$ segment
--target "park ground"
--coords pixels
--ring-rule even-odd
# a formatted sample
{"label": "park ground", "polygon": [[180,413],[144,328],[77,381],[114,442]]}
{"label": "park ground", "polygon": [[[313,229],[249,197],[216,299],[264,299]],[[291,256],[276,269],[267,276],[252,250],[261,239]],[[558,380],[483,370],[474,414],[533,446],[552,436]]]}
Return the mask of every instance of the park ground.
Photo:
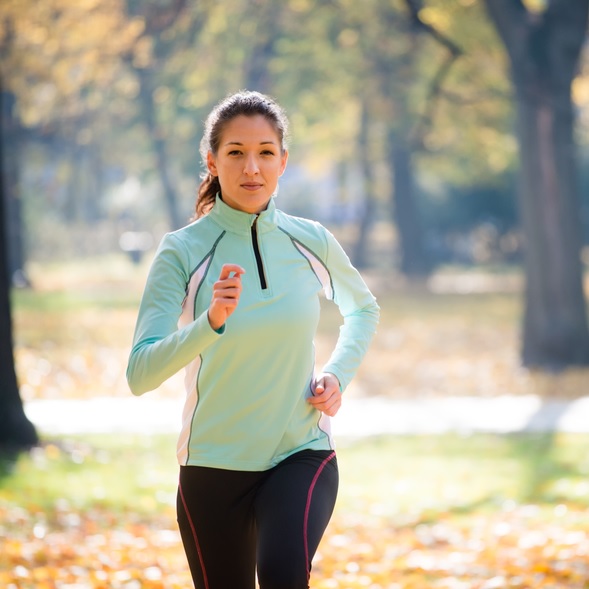
{"label": "park ground", "polygon": [[[422,589],[589,588],[589,462],[586,451],[589,434],[550,430],[501,432],[457,431],[379,435],[341,436],[338,447],[342,483],[336,512],[314,562],[313,589]],[[184,589],[191,584],[175,524],[175,437],[173,433],[146,431],[138,427],[130,431],[104,431],[104,427],[84,432],[41,431],[42,444],[14,462],[4,462],[0,474],[0,587],[14,589]],[[581,369],[546,375],[525,370],[519,364],[520,279],[516,271],[497,269],[493,273],[444,271],[426,285],[407,285],[397,278],[366,274],[382,308],[382,320],[375,342],[348,396],[355,403],[378,399],[427,405],[437,399],[508,398],[568,403],[586,396],[589,372]],[[36,289],[14,293],[15,352],[24,403],[105,398],[129,399],[124,370],[146,267],[115,258],[90,262],[32,266],[31,275]],[[325,357],[337,334],[338,313],[326,304],[317,344],[318,361]],[[151,397],[162,402],[178,400],[178,382],[173,379]]]}

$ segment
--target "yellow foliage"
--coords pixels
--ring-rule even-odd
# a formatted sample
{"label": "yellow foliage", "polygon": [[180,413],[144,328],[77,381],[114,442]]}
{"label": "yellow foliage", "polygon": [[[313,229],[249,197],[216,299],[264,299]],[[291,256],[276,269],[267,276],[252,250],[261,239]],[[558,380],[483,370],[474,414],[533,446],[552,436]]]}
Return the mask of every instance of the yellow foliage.
{"label": "yellow foliage", "polygon": [[[20,117],[25,125],[34,126],[56,118],[80,114],[85,108],[96,109],[101,106],[100,89],[107,87],[116,78],[121,66],[121,56],[130,50],[143,29],[143,22],[137,19],[127,20],[123,0],[87,0],[76,2],[65,0],[47,0],[43,2],[28,0],[16,1],[3,1],[0,23],[0,47],[3,57],[1,66],[5,85],[18,99]],[[90,103],[86,104],[82,95],[82,88],[94,87]]]}

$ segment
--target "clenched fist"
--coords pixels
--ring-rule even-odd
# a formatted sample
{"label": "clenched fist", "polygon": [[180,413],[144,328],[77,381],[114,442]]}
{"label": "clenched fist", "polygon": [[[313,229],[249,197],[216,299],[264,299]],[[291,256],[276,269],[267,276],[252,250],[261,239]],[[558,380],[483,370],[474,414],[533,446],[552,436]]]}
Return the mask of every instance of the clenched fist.
{"label": "clenched fist", "polygon": [[224,264],[221,270],[218,280],[214,283],[212,297],[208,312],[209,323],[214,330],[220,329],[225,323],[227,319],[234,311],[238,304],[242,289],[241,275],[246,272],[241,266],[234,264]]}

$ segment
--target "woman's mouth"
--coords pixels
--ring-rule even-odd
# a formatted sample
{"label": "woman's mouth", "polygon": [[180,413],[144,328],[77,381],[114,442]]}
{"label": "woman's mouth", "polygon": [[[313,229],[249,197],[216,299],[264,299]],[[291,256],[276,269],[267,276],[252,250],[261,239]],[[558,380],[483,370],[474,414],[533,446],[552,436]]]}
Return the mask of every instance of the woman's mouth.
{"label": "woman's mouth", "polygon": [[262,186],[262,184],[256,183],[245,183],[241,185],[242,187],[243,188],[250,191],[254,191],[260,189]]}

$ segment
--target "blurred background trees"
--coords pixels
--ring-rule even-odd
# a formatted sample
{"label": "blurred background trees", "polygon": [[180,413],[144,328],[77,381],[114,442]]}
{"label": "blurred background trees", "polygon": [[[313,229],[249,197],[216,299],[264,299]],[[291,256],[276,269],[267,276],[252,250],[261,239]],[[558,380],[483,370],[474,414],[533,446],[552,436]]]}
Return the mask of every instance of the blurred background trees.
{"label": "blurred background trees", "polygon": [[[421,281],[448,267],[520,267],[525,242],[527,283],[522,360],[527,364],[553,367],[589,363],[581,252],[589,237],[589,174],[585,173],[589,138],[589,89],[586,0],[485,2],[481,0],[229,0],[193,3],[182,0],[4,0],[0,8],[0,66],[4,81],[2,104],[9,270],[14,284],[27,285],[26,261],[100,255],[125,249],[137,258],[165,232],[189,222],[201,167],[198,149],[203,120],[213,104],[228,93],[245,87],[271,93],[287,108],[292,122],[291,159],[280,186],[280,205],[286,211],[319,219],[335,231],[358,266]],[[519,199],[516,180],[521,167]],[[574,169],[574,153],[582,165]]]}

